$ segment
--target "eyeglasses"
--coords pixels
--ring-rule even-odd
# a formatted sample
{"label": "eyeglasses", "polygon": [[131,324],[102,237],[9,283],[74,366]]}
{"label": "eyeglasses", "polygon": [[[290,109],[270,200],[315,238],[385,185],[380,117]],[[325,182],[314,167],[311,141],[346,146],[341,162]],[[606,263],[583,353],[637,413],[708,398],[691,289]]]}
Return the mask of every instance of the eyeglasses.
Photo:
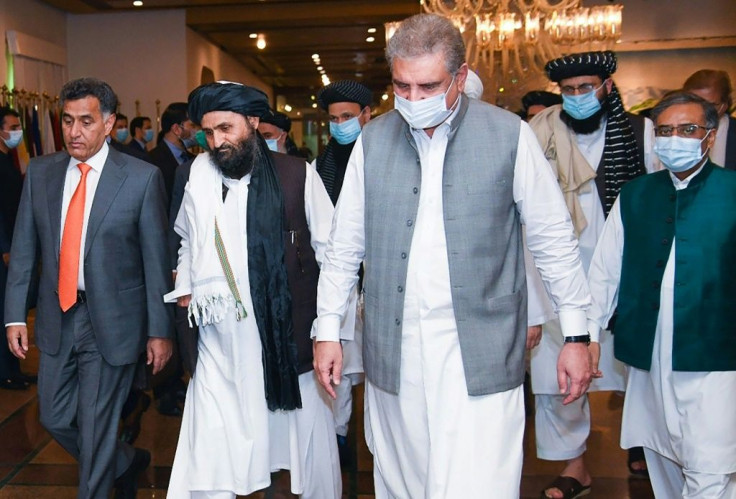
{"label": "eyeglasses", "polygon": [[675,130],[677,136],[686,137],[692,137],[699,129],[708,130],[712,129],[696,124],[683,124],[678,126],[665,125],[657,126],[655,129],[655,135],[661,137],[668,137],[672,136]]}
{"label": "eyeglasses", "polygon": [[567,85],[560,87],[561,93],[565,95],[583,94],[587,94],[591,92],[595,91],[599,88],[595,84],[589,83],[585,83],[578,86],[573,86]]}

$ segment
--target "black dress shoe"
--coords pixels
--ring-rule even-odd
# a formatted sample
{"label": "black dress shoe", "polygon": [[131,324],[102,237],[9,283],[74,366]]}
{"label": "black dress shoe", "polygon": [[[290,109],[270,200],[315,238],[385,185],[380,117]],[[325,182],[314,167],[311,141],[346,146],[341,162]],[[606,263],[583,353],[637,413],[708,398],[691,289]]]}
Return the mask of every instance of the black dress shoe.
{"label": "black dress shoe", "polygon": [[135,499],[137,492],[139,475],[147,468],[150,463],[151,456],[149,452],[143,449],[136,448],[134,456],[131,463],[124,473],[115,480],[115,490],[114,499]]}
{"label": "black dress shoe", "polygon": [[28,375],[21,373],[19,373],[15,375],[14,374],[13,378],[22,382],[24,382],[30,384],[37,384],[38,379],[38,375]]}
{"label": "black dress shoe", "polygon": [[178,417],[182,416],[183,412],[178,403],[175,393],[171,392],[166,392],[159,398],[157,404],[157,408],[158,412],[162,415]]}
{"label": "black dress shoe", "polygon": [[30,383],[17,379],[13,378],[5,378],[0,380],[0,388],[10,390],[24,390],[29,389]]}

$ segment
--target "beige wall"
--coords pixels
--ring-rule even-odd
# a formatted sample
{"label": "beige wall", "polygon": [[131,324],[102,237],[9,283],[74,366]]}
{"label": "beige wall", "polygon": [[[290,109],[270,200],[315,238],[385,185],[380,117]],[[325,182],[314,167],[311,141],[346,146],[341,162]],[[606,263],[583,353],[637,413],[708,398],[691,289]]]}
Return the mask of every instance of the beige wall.
{"label": "beige wall", "polygon": [[213,71],[215,79],[238,82],[259,88],[268,94],[271,103],[273,104],[273,96],[272,87],[266,84],[233,57],[226,53],[194,31],[186,28],[187,87],[191,90],[201,83],[201,73],[203,65]]}
{"label": "beige wall", "polygon": [[186,100],[188,93],[186,78],[186,59],[185,12],[181,10],[163,10],[143,13],[132,12],[101,14],[69,15],[67,19],[68,39],[69,79],[87,76],[97,77],[109,83],[117,93],[121,104],[121,112],[131,118],[136,116],[135,100],[140,101],[140,114],[156,120],[156,100],[160,101],[160,112],[171,102]]}

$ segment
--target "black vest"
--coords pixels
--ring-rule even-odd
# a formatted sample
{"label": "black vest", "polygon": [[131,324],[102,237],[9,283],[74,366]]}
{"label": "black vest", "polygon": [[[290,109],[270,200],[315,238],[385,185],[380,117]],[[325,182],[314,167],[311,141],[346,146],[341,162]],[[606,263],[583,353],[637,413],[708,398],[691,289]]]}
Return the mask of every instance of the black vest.
{"label": "black vest", "polygon": [[302,159],[278,153],[272,153],[274,164],[281,185],[284,202],[284,253],[289,289],[291,294],[292,318],[295,342],[297,347],[298,374],[313,370],[312,362],[313,358],[311,334],[312,324],[317,315],[316,311],[317,285],[319,277],[319,268],[311,243],[311,235],[306,218],[304,190],[306,175],[305,161]]}

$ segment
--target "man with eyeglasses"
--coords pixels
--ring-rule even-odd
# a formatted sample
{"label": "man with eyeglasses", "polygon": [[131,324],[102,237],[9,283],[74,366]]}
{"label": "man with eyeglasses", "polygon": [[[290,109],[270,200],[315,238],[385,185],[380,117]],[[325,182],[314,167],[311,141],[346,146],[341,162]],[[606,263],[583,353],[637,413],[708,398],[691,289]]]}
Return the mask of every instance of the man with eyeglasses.
{"label": "man with eyeglasses", "polygon": [[[573,221],[578,238],[583,266],[587,269],[607,215],[621,188],[628,181],[647,172],[653,135],[651,121],[625,113],[617,87],[611,78],[617,67],[616,55],[612,51],[573,54],[550,61],[544,67],[550,80],[558,83],[563,104],[549,107],[536,115],[530,124],[556,174]],[[544,325],[541,343],[532,352],[531,371],[536,413],[535,419],[537,455],[540,459],[567,462],[560,475],[542,492],[548,497],[568,499],[589,489],[592,479],[585,465],[584,454],[590,430],[590,411],[587,395],[566,406],[558,392],[557,380],[551,375],[561,348],[560,321],[555,318]],[[590,391],[623,391],[625,367],[613,358],[612,323],[600,336],[591,338],[591,350],[600,354],[600,371],[604,374],[593,381]],[[639,448],[629,454],[629,469],[633,474],[646,475],[646,464]]]}
{"label": "man with eyeglasses", "polygon": [[710,151],[710,159],[717,165],[730,169],[736,169],[736,119],[727,114],[732,106],[732,86],[728,73],[722,70],[702,69],[692,74],[685,82],[683,86],[684,90],[699,96],[714,105],[718,114],[719,121],[714,144]]}
{"label": "man with eyeglasses", "polygon": [[718,123],[717,109],[705,100],[684,91],[667,95],[651,112],[657,128],[654,150],[667,170],[638,178],[624,186],[606,222],[590,266],[589,281],[594,302],[587,315],[591,334],[605,326],[616,307],[618,311],[615,339],[615,357],[630,366],[622,421],[621,446],[643,446],[655,496],[665,498],[736,498],[736,407],[730,395],[736,392],[736,336],[733,323],[736,294],[736,172],[717,167],[707,156],[714,144]]}

